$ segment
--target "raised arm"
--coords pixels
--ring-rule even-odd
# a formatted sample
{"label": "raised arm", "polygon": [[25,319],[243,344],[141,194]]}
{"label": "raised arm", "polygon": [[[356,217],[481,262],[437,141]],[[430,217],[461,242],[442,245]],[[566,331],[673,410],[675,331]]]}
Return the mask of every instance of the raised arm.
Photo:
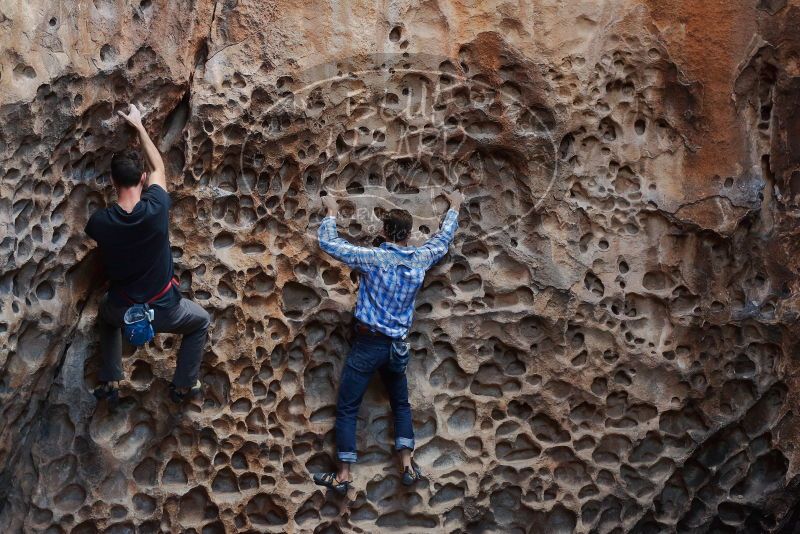
{"label": "raised arm", "polygon": [[449,203],[449,208],[441,225],[440,230],[423,245],[419,248],[419,252],[427,261],[429,265],[433,265],[443,257],[447,253],[449,246],[453,239],[458,225],[458,213],[463,200],[463,195],[456,190],[451,193],[445,193],[445,197]]}
{"label": "raised arm", "polygon": [[363,268],[375,264],[378,260],[378,249],[356,246],[337,235],[336,218],[338,214],[338,206],[336,201],[330,194],[321,198],[328,214],[323,220],[318,231],[318,236],[320,247],[331,256],[343,262],[352,268]]}
{"label": "raised arm", "polygon": [[141,113],[134,104],[130,104],[128,115],[118,110],[118,114],[124,118],[127,122],[137,130],[141,145],[145,153],[150,171],[147,178],[147,186],[155,184],[167,191],[165,168],[161,155],[155,145],[150,138],[142,123]]}

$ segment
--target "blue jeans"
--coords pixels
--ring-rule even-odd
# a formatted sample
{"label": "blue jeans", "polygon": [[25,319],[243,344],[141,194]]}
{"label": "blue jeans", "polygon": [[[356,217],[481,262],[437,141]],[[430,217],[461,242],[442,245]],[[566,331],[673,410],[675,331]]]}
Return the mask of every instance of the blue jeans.
{"label": "blue jeans", "polygon": [[335,429],[338,458],[341,462],[352,463],[357,462],[356,445],[356,419],[365,392],[374,373],[378,371],[388,394],[394,417],[395,435],[395,450],[414,449],[414,440],[411,411],[408,395],[407,379],[405,373],[395,373],[388,368],[391,342],[388,338],[380,338],[356,333],[354,342],[343,369],[339,388]]}

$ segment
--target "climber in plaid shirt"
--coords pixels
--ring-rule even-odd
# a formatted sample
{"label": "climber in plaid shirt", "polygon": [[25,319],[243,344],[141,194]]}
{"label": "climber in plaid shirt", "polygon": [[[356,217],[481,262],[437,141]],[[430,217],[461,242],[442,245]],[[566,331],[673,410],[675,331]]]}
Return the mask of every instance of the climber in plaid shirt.
{"label": "climber in plaid shirt", "polygon": [[410,485],[420,479],[421,473],[411,460],[414,440],[405,369],[408,348],[404,341],[412,322],[415,299],[427,271],[446,254],[456,231],[458,214],[463,197],[458,191],[445,195],[450,207],[441,226],[441,230],[420,247],[407,246],[412,227],[412,216],[404,210],[392,209],[383,219],[385,242],[378,247],[362,247],[354,245],[339,236],[336,228],[337,202],[329,195],[322,197],[327,213],[318,230],[320,248],[361,274],[355,313],[356,322],[354,342],[343,369],[337,402],[336,433],[337,454],[340,464],[338,472],[319,473],[314,475],[315,482],[344,494],[351,485],[350,464],[356,462],[356,416],[373,372],[378,371],[388,392],[395,422],[395,446],[402,460],[404,485]]}

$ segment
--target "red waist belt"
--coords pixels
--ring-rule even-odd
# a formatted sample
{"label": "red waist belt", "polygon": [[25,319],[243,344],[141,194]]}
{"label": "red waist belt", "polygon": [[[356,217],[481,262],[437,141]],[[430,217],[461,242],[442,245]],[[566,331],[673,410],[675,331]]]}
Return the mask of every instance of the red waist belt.
{"label": "red waist belt", "polygon": [[[157,294],[150,299],[145,302],[145,304],[149,304],[159,299],[165,295],[173,286],[177,288],[179,285],[177,279],[174,277],[169,280],[169,281],[165,287]],[[130,298],[124,291],[120,290],[123,297],[131,304],[138,304]]]}

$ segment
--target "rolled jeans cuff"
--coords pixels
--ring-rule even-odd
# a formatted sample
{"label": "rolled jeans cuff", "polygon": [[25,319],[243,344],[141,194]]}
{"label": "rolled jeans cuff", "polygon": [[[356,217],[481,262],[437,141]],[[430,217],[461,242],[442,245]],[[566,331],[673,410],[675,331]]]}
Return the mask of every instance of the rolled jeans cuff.
{"label": "rolled jeans cuff", "polygon": [[395,444],[396,450],[409,449],[413,450],[415,443],[413,438],[408,438],[398,437]]}
{"label": "rolled jeans cuff", "polygon": [[337,456],[340,462],[347,463],[357,463],[357,452],[338,452]]}

